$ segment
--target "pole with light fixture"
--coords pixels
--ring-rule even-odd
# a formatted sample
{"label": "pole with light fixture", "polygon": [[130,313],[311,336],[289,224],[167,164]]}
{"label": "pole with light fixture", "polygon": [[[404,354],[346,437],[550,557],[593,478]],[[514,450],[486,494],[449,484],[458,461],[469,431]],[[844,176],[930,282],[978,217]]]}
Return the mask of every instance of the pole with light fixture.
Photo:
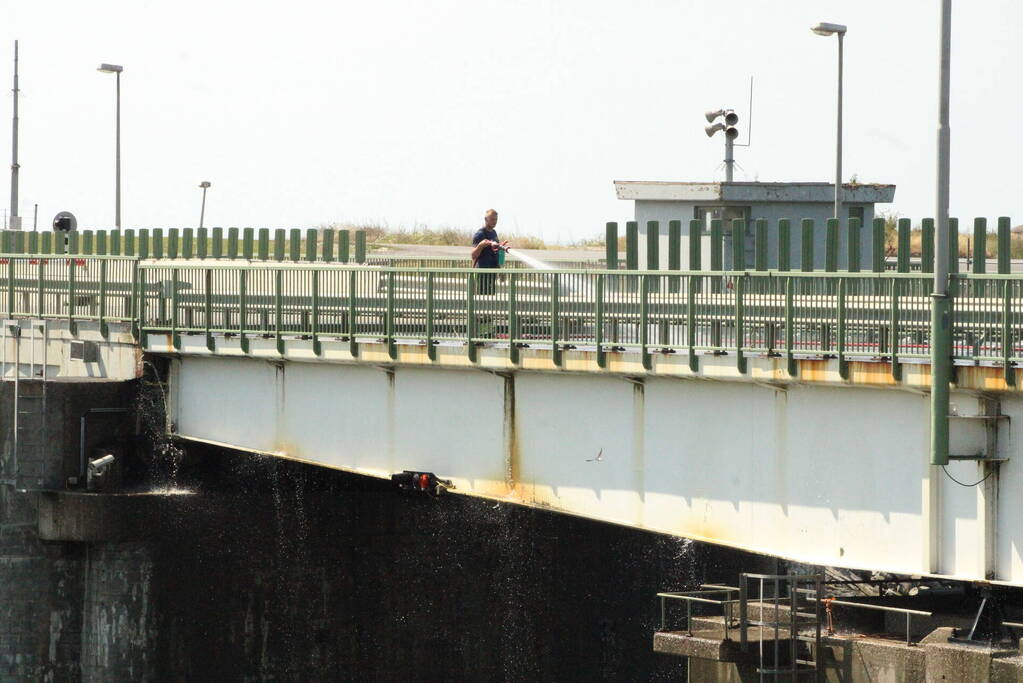
{"label": "pole with light fixture", "polygon": [[207,188],[211,187],[211,183],[208,181],[201,181],[199,186],[202,190],[202,199],[200,219],[199,228],[202,229],[204,224],[204,217],[206,197]]}
{"label": "pole with light fixture", "polygon": [[103,63],[98,67],[98,71],[105,73],[114,73],[116,76],[116,174],[115,207],[115,227],[119,229],[121,226],[121,146],[120,123],[120,77],[123,67],[119,65],[107,64]]}
{"label": "pole with light fixture", "polygon": [[841,219],[842,186],[841,182],[842,166],[843,111],[843,60],[844,38],[848,28],[844,25],[822,22],[810,29],[818,35],[827,36],[838,34],[838,68],[837,91],[837,120],[836,143],[836,164],[834,210],[834,218]]}

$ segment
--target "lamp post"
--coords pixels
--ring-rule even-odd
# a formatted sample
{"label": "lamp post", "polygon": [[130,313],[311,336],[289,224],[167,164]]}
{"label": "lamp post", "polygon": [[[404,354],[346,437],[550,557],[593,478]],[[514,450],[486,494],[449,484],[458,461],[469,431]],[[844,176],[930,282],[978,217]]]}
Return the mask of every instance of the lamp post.
{"label": "lamp post", "polygon": [[202,201],[200,218],[199,229],[203,228],[204,222],[204,217],[206,197],[207,188],[211,187],[211,183],[208,181],[203,181],[198,185],[202,190]]}
{"label": "lamp post", "polygon": [[121,226],[121,172],[120,168],[121,164],[120,141],[120,77],[123,67],[119,65],[107,64],[103,63],[98,67],[98,71],[105,73],[114,73],[116,76],[116,173],[115,218],[115,227],[119,229]]}
{"label": "lamp post", "polygon": [[811,28],[816,35],[827,36],[837,34],[838,38],[837,119],[836,144],[836,165],[834,211],[834,217],[840,220],[841,204],[842,199],[841,192],[842,150],[843,79],[843,48],[844,36],[847,30],[845,25],[822,22]]}

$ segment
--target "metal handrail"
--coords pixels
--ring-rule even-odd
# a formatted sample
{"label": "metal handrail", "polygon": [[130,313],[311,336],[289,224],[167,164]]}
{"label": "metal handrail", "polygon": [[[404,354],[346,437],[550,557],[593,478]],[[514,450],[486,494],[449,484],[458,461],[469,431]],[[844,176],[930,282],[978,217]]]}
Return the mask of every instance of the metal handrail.
{"label": "metal handrail", "polygon": [[681,592],[662,592],[656,594],[660,601],[661,623],[661,631],[667,630],[667,600],[683,600],[686,605],[686,635],[692,637],[692,603],[720,605],[724,608],[722,612],[724,629],[724,639],[729,641],[730,622],[733,617],[729,609],[730,605],[738,603],[738,599],[717,600],[700,596],[721,594],[730,595],[738,590],[737,588],[725,587],[712,587],[703,585],[704,590]]}
{"label": "metal handrail", "polygon": [[825,605],[829,615],[829,630],[828,635],[834,635],[834,631],[831,627],[830,612],[830,606],[835,605],[879,611],[904,614],[906,617],[905,640],[908,647],[914,645],[911,639],[911,618],[914,616],[920,616],[933,617],[933,612],[865,603],[838,600],[833,598],[819,598],[820,602]]}

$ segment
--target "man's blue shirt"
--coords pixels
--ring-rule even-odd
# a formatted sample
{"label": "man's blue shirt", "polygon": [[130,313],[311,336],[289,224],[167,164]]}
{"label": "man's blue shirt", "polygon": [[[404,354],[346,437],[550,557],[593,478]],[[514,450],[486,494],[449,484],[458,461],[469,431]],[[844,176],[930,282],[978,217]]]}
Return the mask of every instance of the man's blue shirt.
{"label": "man's blue shirt", "polygon": [[[480,253],[476,265],[480,268],[500,268],[498,253],[490,247],[486,247]],[[482,240],[486,239],[497,242],[499,240],[495,229],[489,229],[483,226],[474,234],[472,242],[474,247],[479,244]]]}

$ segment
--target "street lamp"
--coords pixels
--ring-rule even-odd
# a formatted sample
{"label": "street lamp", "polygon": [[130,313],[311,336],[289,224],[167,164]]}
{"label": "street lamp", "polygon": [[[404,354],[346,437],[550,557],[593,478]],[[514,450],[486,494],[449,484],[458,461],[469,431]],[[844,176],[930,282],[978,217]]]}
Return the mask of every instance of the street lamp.
{"label": "street lamp", "polygon": [[119,229],[121,226],[121,190],[120,149],[120,77],[123,67],[119,65],[108,64],[104,63],[98,67],[98,71],[105,73],[112,73],[116,74],[116,188],[115,211],[115,227]]}
{"label": "street lamp", "polygon": [[198,185],[202,190],[202,204],[199,227],[201,229],[203,228],[204,220],[204,216],[206,196],[207,189],[212,186],[209,181],[203,181]]}
{"label": "street lamp", "polygon": [[835,192],[834,205],[834,217],[840,220],[841,199],[842,143],[843,82],[843,40],[848,27],[844,25],[822,22],[810,28],[815,34],[823,36],[830,36],[837,33],[838,39],[838,77],[837,100],[836,163]]}

